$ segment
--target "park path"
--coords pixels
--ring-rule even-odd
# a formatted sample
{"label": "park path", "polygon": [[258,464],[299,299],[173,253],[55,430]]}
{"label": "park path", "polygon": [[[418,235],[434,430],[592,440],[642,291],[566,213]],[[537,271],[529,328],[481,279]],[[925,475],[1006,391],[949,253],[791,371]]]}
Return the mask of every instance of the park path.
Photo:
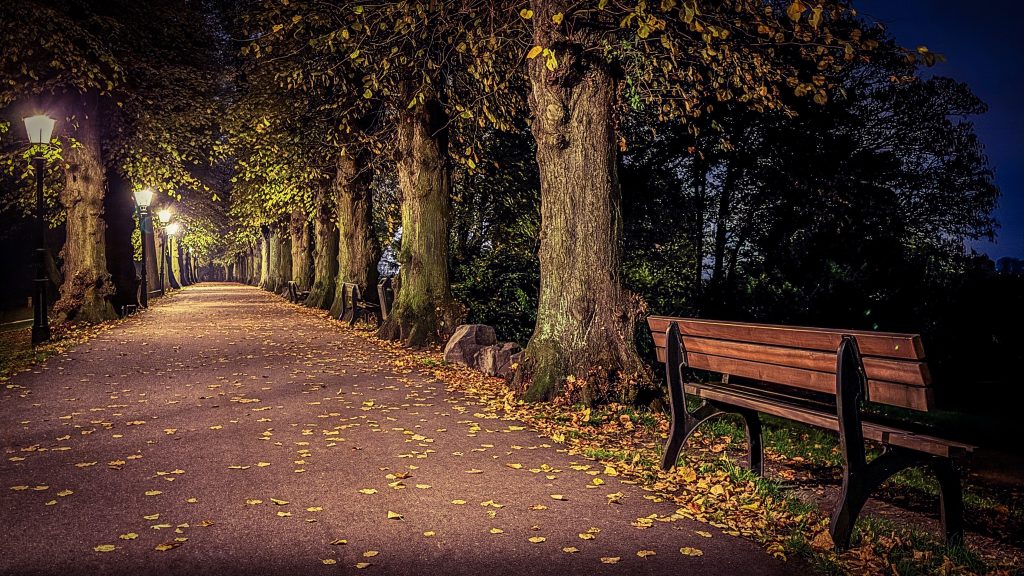
{"label": "park path", "polygon": [[[603,473],[603,466],[568,453],[520,423],[481,413],[481,406],[426,376],[396,371],[374,344],[337,322],[250,286],[209,283],[190,287],[75,348],[11,379],[0,393],[0,427],[4,456],[0,466],[0,574],[490,574],[783,574],[806,570],[802,565],[775,560],[752,543],[687,520],[657,522],[643,530],[632,525],[639,517],[673,515],[673,504],[653,501],[642,490]],[[623,492],[622,504],[608,505],[606,493]],[[683,556],[681,546],[702,550],[702,556]]]}

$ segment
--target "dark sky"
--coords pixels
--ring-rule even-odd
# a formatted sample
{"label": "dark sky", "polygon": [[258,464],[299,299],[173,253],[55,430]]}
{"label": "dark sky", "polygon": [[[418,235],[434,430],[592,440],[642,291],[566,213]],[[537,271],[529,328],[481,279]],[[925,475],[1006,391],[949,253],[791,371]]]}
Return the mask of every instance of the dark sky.
{"label": "dark sky", "polygon": [[995,179],[1003,194],[995,215],[1001,225],[994,244],[983,240],[969,245],[995,259],[1005,256],[1024,257],[1024,124],[1024,1],[990,0],[855,0],[854,4],[862,15],[884,22],[899,43],[910,48],[923,45],[946,56],[947,62],[935,66],[927,72],[954,78],[964,82],[989,106],[989,113],[973,119],[995,173]]}

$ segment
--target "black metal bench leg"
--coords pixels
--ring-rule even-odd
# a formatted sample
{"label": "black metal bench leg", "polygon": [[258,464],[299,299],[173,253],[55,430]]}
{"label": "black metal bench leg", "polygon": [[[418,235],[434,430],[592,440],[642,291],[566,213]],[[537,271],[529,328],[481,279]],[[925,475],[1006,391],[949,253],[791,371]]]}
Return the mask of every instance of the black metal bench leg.
{"label": "black metal bench leg", "polygon": [[743,410],[738,412],[743,417],[746,429],[749,448],[749,467],[751,471],[759,476],[763,476],[763,453],[762,428],[759,416],[757,412],[752,410]]}
{"label": "black metal bench leg", "polygon": [[963,494],[959,471],[950,459],[935,459],[930,466],[937,477],[940,489],[940,510],[946,544],[948,546],[962,545],[964,540],[964,515]]}
{"label": "black metal bench leg", "polygon": [[666,351],[666,379],[669,390],[671,414],[671,425],[662,460],[662,470],[668,470],[673,467],[686,440],[702,422],[722,412],[719,408],[706,402],[691,413],[687,408],[682,376],[682,372],[687,364],[677,325],[671,324],[667,332]]}

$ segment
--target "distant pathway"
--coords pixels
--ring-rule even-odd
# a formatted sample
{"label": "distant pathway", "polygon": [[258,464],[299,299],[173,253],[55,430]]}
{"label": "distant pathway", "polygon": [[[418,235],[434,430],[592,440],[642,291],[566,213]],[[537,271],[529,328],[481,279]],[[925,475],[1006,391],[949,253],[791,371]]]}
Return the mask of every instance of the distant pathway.
{"label": "distant pathway", "polygon": [[[806,571],[806,566],[774,560],[752,543],[688,520],[657,522],[645,530],[632,525],[639,517],[674,514],[673,504],[652,502],[643,491],[604,474],[603,466],[566,453],[519,423],[490,418],[472,401],[421,375],[396,373],[374,346],[339,324],[252,287],[230,284],[200,284],[164,301],[92,341],[12,379],[0,393],[0,574],[397,574],[673,574],[781,574]],[[623,492],[622,505],[608,505],[607,493]],[[702,550],[703,556],[682,556],[681,546]]]}

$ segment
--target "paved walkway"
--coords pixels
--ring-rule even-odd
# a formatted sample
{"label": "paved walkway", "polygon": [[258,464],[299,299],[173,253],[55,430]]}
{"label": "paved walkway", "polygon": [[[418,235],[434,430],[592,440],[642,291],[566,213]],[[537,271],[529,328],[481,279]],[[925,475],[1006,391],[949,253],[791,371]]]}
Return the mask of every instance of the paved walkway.
{"label": "paved walkway", "polygon": [[[569,455],[520,423],[485,417],[474,402],[423,376],[394,372],[374,346],[341,325],[255,288],[231,284],[201,284],[188,289],[72,351],[12,379],[0,394],[3,459],[0,463],[0,573],[5,574],[421,574],[783,574],[806,570],[803,565],[775,561],[754,544],[687,520],[634,527],[637,517],[673,514],[674,506],[644,499],[645,492],[604,474],[602,465]],[[623,492],[622,505],[608,505],[606,493]],[[703,556],[684,556],[681,546],[702,550]]]}

